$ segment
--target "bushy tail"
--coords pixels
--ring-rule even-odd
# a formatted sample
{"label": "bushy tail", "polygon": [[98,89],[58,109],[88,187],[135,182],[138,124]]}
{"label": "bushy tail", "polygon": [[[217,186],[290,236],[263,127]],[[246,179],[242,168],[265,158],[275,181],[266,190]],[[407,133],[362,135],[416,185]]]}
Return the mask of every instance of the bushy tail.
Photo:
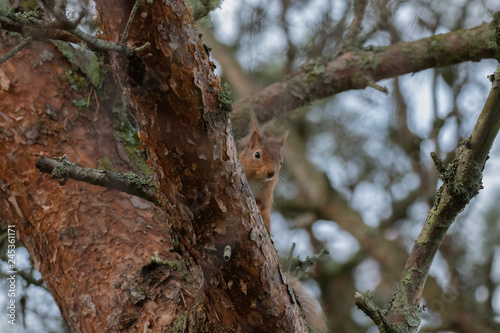
{"label": "bushy tail", "polygon": [[303,286],[299,281],[292,277],[287,274],[288,279],[292,288],[293,289],[301,307],[305,317],[307,323],[315,332],[322,333],[326,333],[327,331],[326,318],[321,305],[315,298],[308,294]]}

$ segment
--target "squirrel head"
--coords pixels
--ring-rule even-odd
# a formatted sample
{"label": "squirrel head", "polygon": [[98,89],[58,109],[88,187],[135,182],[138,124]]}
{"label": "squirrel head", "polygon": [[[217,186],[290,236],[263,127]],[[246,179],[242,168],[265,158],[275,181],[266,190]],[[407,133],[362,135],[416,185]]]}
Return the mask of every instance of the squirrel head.
{"label": "squirrel head", "polygon": [[286,132],[280,139],[270,138],[260,134],[260,130],[257,120],[253,118],[250,130],[250,138],[246,147],[239,156],[245,168],[246,175],[249,180],[265,182],[270,181],[276,178],[283,163],[282,154],[282,147],[288,134]]}

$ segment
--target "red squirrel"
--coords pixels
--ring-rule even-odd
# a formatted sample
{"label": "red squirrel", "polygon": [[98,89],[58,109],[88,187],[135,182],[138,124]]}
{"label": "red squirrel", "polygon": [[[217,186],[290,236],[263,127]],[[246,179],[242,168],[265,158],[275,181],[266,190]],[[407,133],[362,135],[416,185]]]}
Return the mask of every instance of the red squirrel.
{"label": "red squirrel", "polygon": [[273,194],[274,188],[278,180],[278,175],[283,162],[281,149],[287,137],[286,132],[281,139],[269,138],[260,134],[258,122],[255,118],[252,118],[249,141],[246,147],[241,153],[239,157],[245,169],[245,173],[249,184],[264,221],[269,231],[271,230],[270,220],[270,216],[273,199]]}
{"label": "red squirrel", "polygon": [[[246,177],[261,213],[262,218],[270,233],[271,231],[270,216],[273,200],[273,194],[274,188],[277,182],[280,169],[283,163],[282,154],[282,148],[288,133],[285,133],[280,139],[270,138],[260,134],[259,126],[255,117],[252,117],[249,142],[244,150],[240,153],[239,157],[245,169]],[[319,302],[307,293],[300,282],[286,274],[300,304],[306,319],[307,324],[316,332],[323,333],[327,331],[325,315]]]}

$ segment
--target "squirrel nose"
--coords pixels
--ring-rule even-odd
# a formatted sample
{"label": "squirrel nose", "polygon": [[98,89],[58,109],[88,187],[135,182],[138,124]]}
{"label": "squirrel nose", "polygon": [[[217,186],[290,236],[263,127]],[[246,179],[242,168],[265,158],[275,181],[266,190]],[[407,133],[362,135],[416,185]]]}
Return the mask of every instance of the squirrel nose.
{"label": "squirrel nose", "polygon": [[275,173],[274,171],[268,171],[268,178],[270,178],[274,177]]}

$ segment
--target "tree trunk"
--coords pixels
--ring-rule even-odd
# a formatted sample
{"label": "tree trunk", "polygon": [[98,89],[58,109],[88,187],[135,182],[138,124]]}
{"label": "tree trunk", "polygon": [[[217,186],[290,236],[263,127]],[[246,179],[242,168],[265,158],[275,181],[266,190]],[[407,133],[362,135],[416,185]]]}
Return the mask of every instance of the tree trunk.
{"label": "tree trunk", "polygon": [[[111,67],[133,110],[159,184],[161,201],[165,215],[148,203],[124,194],[69,181],[62,187],[35,169],[34,164],[39,155],[60,156],[66,153],[70,161],[88,167],[96,167],[96,161],[105,156],[116,162],[123,157],[115,143],[111,118],[114,105],[100,105],[100,111],[80,114],[70,101],[86,98],[88,92],[71,91],[67,83],[54,74],[69,71],[70,67],[53,47],[36,45],[10,61],[3,77],[12,83],[2,94],[6,113],[4,127],[11,139],[1,148],[3,192],[2,211],[10,213],[1,219],[13,224],[41,273],[72,330],[85,332],[140,331],[271,332],[307,331],[300,310],[282,272],[273,246],[242,173],[232,139],[229,114],[219,107],[218,95],[220,86],[192,21],[190,11],[183,1],[168,3],[143,4],[132,26],[128,44],[135,45],[151,42],[151,46],[139,55],[110,54]],[[120,37],[134,1],[96,2],[105,37],[115,42]],[[30,64],[38,62],[40,74],[33,81]],[[224,249],[232,250],[229,260],[224,260]],[[174,249],[170,248],[169,231],[173,237]],[[126,171],[125,162],[119,166]]]}
{"label": "tree trunk", "polygon": [[[187,305],[187,313],[193,312],[201,300],[205,312],[196,316],[205,318],[204,327],[210,327],[209,331],[286,331],[305,330],[300,310],[288,289],[273,246],[249,191],[240,167],[232,137],[229,115],[219,104],[220,84],[212,69],[210,61],[193,23],[190,10],[183,1],[165,3],[142,4],[130,32],[127,44],[138,47],[149,41],[151,46],[136,56],[110,53],[110,62],[118,82],[132,106],[142,140],[148,148],[149,159],[158,179],[162,202],[177,250],[181,254],[189,280],[194,282],[193,302]],[[112,8],[129,9],[134,2],[116,1],[112,3],[97,1],[97,10],[104,34],[110,40],[118,40],[123,30],[128,12],[104,10],[104,3]],[[224,261],[223,252],[231,247],[231,260]]]}
{"label": "tree trunk", "polygon": [[[3,83],[0,95],[2,106],[0,126],[2,137],[0,148],[0,209],[2,222],[14,225],[17,236],[28,249],[32,262],[42,275],[66,321],[74,332],[98,332],[142,329],[148,319],[145,312],[137,309],[149,306],[144,295],[150,288],[142,270],[150,261],[150,256],[157,250],[160,257],[176,257],[168,253],[170,240],[166,231],[163,213],[150,203],[122,193],[72,181],[63,186],[36,170],[34,164],[40,155],[52,157],[67,154],[70,161],[83,165],[96,167],[96,162],[105,156],[111,159],[119,170],[130,170],[131,166],[122,143],[113,138],[113,108],[121,97],[108,88],[109,100],[100,99],[100,111],[80,111],[71,101],[86,98],[89,91],[76,91],[70,88],[69,82],[61,77],[73,68],[57,49],[49,44],[34,44],[23,52],[22,57],[16,57],[0,67],[0,75]],[[166,271],[160,282],[171,292],[179,289],[179,282]],[[2,54],[12,46],[12,37],[2,34],[1,49]],[[165,315],[164,305],[160,302],[149,311]]]}
{"label": "tree trunk", "polygon": [[[162,209],[129,195],[71,181],[62,186],[36,170],[34,164],[40,155],[51,157],[67,154],[70,161],[86,167],[96,167],[97,162],[107,157],[120,172],[129,171],[134,167],[124,145],[113,136],[116,109],[121,108],[121,97],[107,84],[104,94],[98,96],[87,82],[85,88],[71,89],[73,79],[81,77],[52,45],[34,44],[0,67],[0,138],[4,144],[0,145],[0,218],[3,223],[12,224],[44,278],[65,319],[74,332],[181,332],[303,332],[307,330],[294,297],[280,268],[273,245],[263,224],[237,159],[227,105],[219,101],[220,83],[192,21],[190,10],[184,1],[154,2],[141,4],[127,39],[127,45],[137,47],[149,42],[150,46],[135,54],[110,52],[108,58],[111,69],[132,110],[159,186]],[[293,108],[340,91],[363,87],[381,78],[438,65],[442,52],[425,61],[428,52],[416,53],[417,61],[409,63],[404,50],[410,43],[403,43],[380,50],[363,52],[364,57],[380,59],[374,62],[351,62],[358,55],[348,52],[335,61],[301,71],[286,82],[269,87],[261,94],[240,103],[240,112],[260,98],[267,119],[286,106]],[[120,41],[134,1],[99,1],[97,5],[97,20],[105,40]],[[355,81],[345,68],[364,63],[367,76]],[[461,34],[461,43],[471,36],[479,40],[490,27],[482,26]],[[0,51],[3,55],[13,47],[12,37],[1,34]],[[331,201],[318,211],[326,217],[335,215]],[[493,55],[494,50],[488,48],[474,54],[474,60]],[[77,109],[86,99],[95,105],[91,112]],[[463,58],[446,59],[455,48],[445,51],[444,61],[461,62]],[[454,33],[445,36],[447,41],[457,41]],[[316,91],[313,95],[297,93],[297,87],[307,92]],[[378,246],[373,242],[365,246],[374,249]],[[337,75],[339,79],[334,85],[330,80]],[[317,73],[323,66],[327,75]],[[393,66],[394,58],[402,66]],[[380,249],[377,258],[385,255]]]}

